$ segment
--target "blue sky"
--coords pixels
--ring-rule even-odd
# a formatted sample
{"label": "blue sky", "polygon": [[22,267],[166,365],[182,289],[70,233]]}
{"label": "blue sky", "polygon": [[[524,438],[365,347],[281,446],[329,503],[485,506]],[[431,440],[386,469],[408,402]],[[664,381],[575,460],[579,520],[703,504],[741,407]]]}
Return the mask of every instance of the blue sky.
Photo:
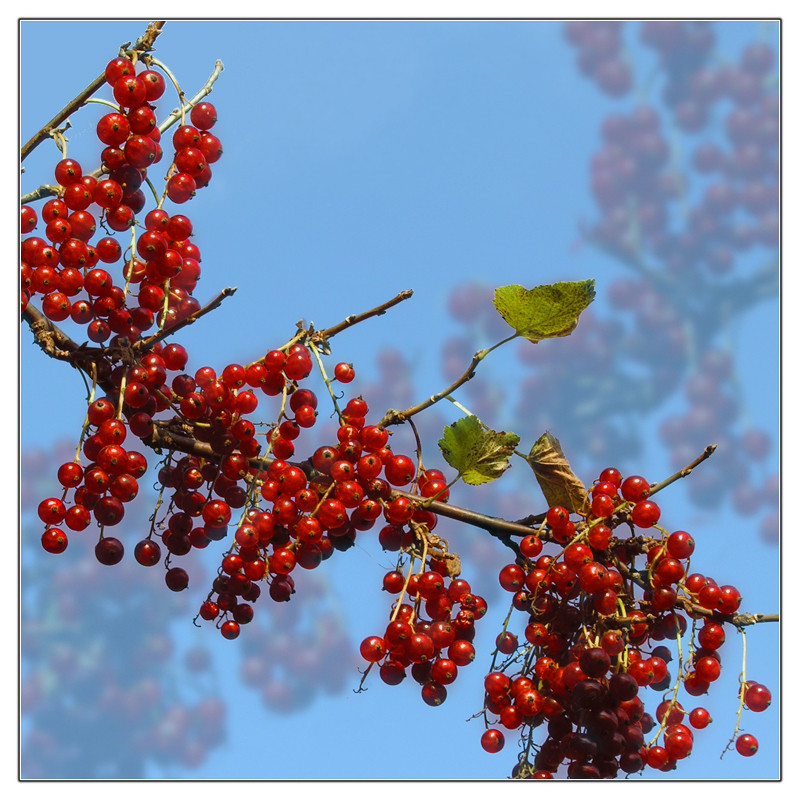
{"label": "blue sky", "polygon": [[[225,149],[210,186],[180,210],[191,217],[204,271],[196,295],[205,303],[227,284],[239,289],[218,311],[182,333],[180,341],[191,351],[190,367],[250,361],[290,338],[300,317],[325,327],[413,287],[415,298],[335,341],[334,360],[354,361],[361,387],[378,380],[377,353],[398,347],[414,366],[414,396],[422,398],[441,387],[440,358],[443,343],[461,329],[444,311],[454,287],[470,283],[531,285],[592,277],[598,281],[597,315],[612,315],[605,292],[626,267],[579,242],[579,223],[597,216],[588,186],[588,165],[598,145],[601,120],[612,111],[631,111],[635,100],[612,101],[579,74],[558,22],[344,22],[169,22],[157,42],[157,58],[168,64],[189,96],[206,80],[218,58],[225,66],[210,98],[220,113],[215,130]],[[245,778],[502,778],[515,761],[512,735],[503,753],[490,757],[479,748],[481,722],[464,720],[480,709],[482,676],[506,599],[495,589],[498,552],[481,562],[482,548],[474,546],[471,583],[498,601],[478,631],[485,650],[459,677],[445,705],[433,710],[423,704],[410,680],[394,689],[372,679],[365,694],[346,689],[292,715],[270,715],[238,678],[241,651],[210,629],[193,629],[189,615],[176,620],[172,634],[179,653],[201,641],[215,653],[219,693],[228,708],[228,741],[196,770],[150,768],[152,777]],[[21,34],[21,137],[23,141],[88,83],[123,44],[141,35],[143,22],[24,22]],[[762,741],[756,758],[717,757],[733,730],[739,645],[729,636],[721,679],[707,700],[716,724],[696,737],[695,752],[676,775],[683,778],[773,778],[778,774],[778,627],[757,626],[748,632],[748,676],[770,685],[775,700],[769,712],[747,716],[747,728]],[[740,587],[748,610],[770,612],[778,610],[778,549],[763,543],[727,506],[714,513],[695,509],[681,486],[664,503],[665,524],[691,530],[699,544],[692,566]],[[39,448],[77,436],[85,409],[79,376],[33,352],[22,333],[22,447]],[[777,299],[772,299],[730,325],[746,420],[777,438],[778,368]],[[323,567],[354,646],[386,621],[389,606],[379,584],[392,559],[367,541]],[[487,358],[486,375],[500,395],[491,424],[514,430],[518,361],[499,352]],[[646,438],[639,470],[656,480],[671,471],[654,430],[665,415],[680,409],[679,392],[650,417],[631,422]],[[103,111],[96,106],[73,116],[69,156],[90,162],[98,153],[93,124]],[[717,24],[720,52],[732,57],[756,35],[775,41],[776,32],[751,22]],[[27,161],[22,191],[50,181],[56,150],[44,145]],[[69,68],[54,74],[41,56],[78,37],[88,45],[70,49]],[[630,58],[646,70],[654,61],[630,36]],[[63,556],[67,565],[92,556],[83,541]],[[276,612],[265,598],[256,610],[265,618]],[[775,448],[763,474],[776,470]],[[172,110],[174,95],[158,109]],[[56,390],[58,414],[50,413]],[[678,141],[685,154],[693,142]]]}

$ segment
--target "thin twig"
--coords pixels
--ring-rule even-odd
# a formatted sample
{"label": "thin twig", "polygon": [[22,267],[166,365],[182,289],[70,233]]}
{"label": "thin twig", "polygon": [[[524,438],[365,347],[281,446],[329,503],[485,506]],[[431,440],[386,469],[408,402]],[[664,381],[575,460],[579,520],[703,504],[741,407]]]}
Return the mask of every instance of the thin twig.
{"label": "thin twig", "polygon": [[688,465],[660,483],[654,484],[650,487],[649,497],[680,479],[687,477],[697,466],[711,456],[716,449],[717,445],[713,444],[707,446],[701,455]]}
{"label": "thin twig", "polygon": [[236,291],[236,287],[227,287],[216,297],[205,306],[191,314],[183,320],[145,339],[139,340],[133,345],[137,350],[148,349],[152,347],[157,342],[175,333],[185,327],[192,324],[205,315],[216,308],[228,297],[232,296]]}
{"label": "thin twig", "polygon": [[[224,68],[222,62],[217,60],[211,75],[203,86],[192,99],[183,104],[183,115],[198,103],[212,91],[213,84],[215,83]],[[182,118],[181,109],[178,109],[170,114],[158,127],[161,133],[164,133],[169,127]]]}
{"label": "thin twig", "polygon": [[504,344],[518,337],[519,333],[515,333],[492,346],[477,352],[473,357],[465,372],[455,381],[451,385],[416,405],[402,411],[395,409],[389,409],[377,425],[384,428],[390,425],[401,424],[411,417],[432,406],[449,395],[472,378],[479,363],[492,351]]}
{"label": "thin twig", "polygon": [[372,317],[383,315],[390,308],[409,298],[413,295],[413,290],[406,290],[401,292],[389,301],[383,303],[368,311],[358,314],[349,316],[339,323],[331,327],[313,333],[312,338],[315,342],[327,340],[350,327]]}

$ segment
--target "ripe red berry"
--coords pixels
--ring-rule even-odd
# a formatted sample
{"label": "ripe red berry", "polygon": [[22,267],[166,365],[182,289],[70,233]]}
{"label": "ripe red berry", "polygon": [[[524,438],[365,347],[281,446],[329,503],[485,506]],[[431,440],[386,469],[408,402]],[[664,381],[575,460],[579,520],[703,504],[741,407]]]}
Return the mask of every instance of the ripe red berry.
{"label": "ripe red berry", "polygon": [[193,126],[201,130],[208,130],[214,125],[217,120],[217,113],[215,108],[211,103],[205,102],[201,102],[192,108],[190,115],[190,120]]}
{"label": "ripe red berry", "polygon": [[223,637],[230,640],[236,639],[239,635],[240,631],[240,625],[235,621],[229,620],[220,625],[220,631]]}
{"label": "ripe red berry", "polygon": [[496,729],[489,729],[484,732],[481,738],[481,747],[488,753],[496,753],[502,750],[505,742],[503,733]]}
{"label": "ripe red berry", "polygon": [[154,566],[160,561],[161,553],[160,547],[157,542],[150,539],[145,539],[137,543],[134,550],[134,557],[137,562],[144,566]]}
{"label": "ripe red berry", "polygon": [[649,495],[650,489],[649,483],[642,476],[630,476],[621,482],[620,493],[625,500],[636,502],[642,500]]}
{"label": "ripe red berry", "polygon": [[770,690],[764,685],[752,682],[749,682],[745,691],[744,700],[747,708],[755,712],[761,712],[768,708],[772,699]]}
{"label": "ripe red berry", "polygon": [[99,541],[95,548],[95,555],[98,561],[104,565],[114,565],[118,563],[122,560],[124,553],[124,548],[122,544],[118,539],[111,537],[102,537]]}
{"label": "ripe red berry", "polygon": [[173,567],[166,572],[165,577],[165,582],[167,586],[171,591],[178,592],[182,591],[188,587],[189,579],[188,573],[184,569],[177,567]]}
{"label": "ripe red berry", "polygon": [[377,636],[370,636],[363,640],[360,646],[360,652],[363,658],[368,662],[373,663],[381,660],[386,653],[386,647],[382,638]]}
{"label": "ripe red berry", "polygon": [[355,371],[352,364],[342,362],[342,363],[337,364],[334,370],[334,377],[341,383],[346,384],[351,382],[355,377]]}
{"label": "ripe red berry", "polygon": [[647,500],[641,500],[635,504],[631,512],[631,518],[636,527],[647,528],[651,527],[656,523],[660,517],[660,508],[655,502]]}
{"label": "ripe red berry", "polygon": [[758,741],[752,734],[743,733],[737,739],[735,745],[737,752],[743,756],[750,757],[754,755],[758,750]]}
{"label": "ripe red berry", "polygon": [[42,546],[45,551],[52,554],[60,554],[67,548],[68,542],[67,536],[61,529],[55,528],[49,528],[43,534],[41,538]]}

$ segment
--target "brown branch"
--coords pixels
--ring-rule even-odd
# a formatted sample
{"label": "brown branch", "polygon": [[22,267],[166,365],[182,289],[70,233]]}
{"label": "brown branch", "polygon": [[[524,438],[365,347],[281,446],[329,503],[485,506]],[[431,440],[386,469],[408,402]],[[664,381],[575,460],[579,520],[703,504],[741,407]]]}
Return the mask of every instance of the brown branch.
{"label": "brown branch", "polygon": [[24,205],[46,197],[56,197],[60,195],[62,187],[53,185],[43,185],[24,195],[20,199],[21,205]]}
{"label": "brown branch", "polygon": [[[676,601],[675,606],[679,606],[688,614],[694,618],[700,617],[722,623],[731,623],[737,627],[741,627],[766,622],[780,622],[780,617],[776,614],[752,614],[748,613],[734,614],[725,614],[709,609],[693,602],[687,596],[679,596]],[[613,561],[614,566],[624,578],[631,581],[641,588],[648,591],[653,588],[642,577],[641,572],[632,570],[619,559],[615,557]]]}
{"label": "brown branch", "polygon": [[385,314],[387,310],[405,300],[409,299],[413,294],[413,290],[406,290],[401,292],[390,300],[368,311],[355,315],[351,315],[347,317],[339,323],[329,328],[314,332],[311,337],[315,343],[326,341],[341,332],[367,319]]}
{"label": "brown branch", "polygon": [[34,342],[51,358],[72,362],[75,358],[77,353],[83,349],[57,326],[43,315],[39,309],[29,303],[22,315],[22,319],[27,322],[34,337]]}
{"label": "brown branch", "polygon": [[215,309],[228,297],[232,296],[237,291],[236,287],[225,287],[220,294],[206,305],[175,324],[145,339],[138,340],[133,346],[136,350],[146,350],[152,347],[156,343],[195,322],[199,319]]}
{"label": "brown branch", "polygon": [[651,485],[649,497],[665,488],[679,479],[687,477],[697,466],[711,456],[716,449],[717,445],[713,444],[707,446],[701,455],[689,464],[668,478],[659,483]]}
{"label": "brown branch", "polygon": [[499,518],[489,516],[467,509],[438,501],[426,500],[417,495],[397,490],[393,490],[390,496],[395,497],[401,496],[419,502],[420,506],[440,516],[479,528],[486,531],[491,535],[499,540],[513,551],[517,557],[522,557],[517,543],[511,539],[511,535],[526,536],[535,533],[537,529]]}
{"label": "brown branch", "polygon": [[[60,111],[21,148],[21,161],[24,161],[27,156],[72,114],[84,105],[89,98],[105,84],[105,75],[102,74],[96,78],[76,97]],[[127,52],[134,53],[145,52],[152,48],[154,42],[166,21],[155,21],[149,25],[145,33]]]}

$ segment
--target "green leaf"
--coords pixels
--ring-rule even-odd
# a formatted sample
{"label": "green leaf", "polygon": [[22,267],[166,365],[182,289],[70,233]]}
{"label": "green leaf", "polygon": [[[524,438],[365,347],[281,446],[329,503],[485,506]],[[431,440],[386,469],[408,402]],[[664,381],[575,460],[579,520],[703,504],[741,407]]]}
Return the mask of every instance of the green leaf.
{"label": "green leaf", "polygon": [[565,457],[558,439],[546,431],[534,444],[527,459],[549,506],[561,506],[572,512],[586,513],[589,506],[588,494],[584,486],[571,469]]}
{"label": "green leaf", "polygon": [[577,325],[579,316],[595,297],[594,279],[576,282],[563,282],[535,287],[529,290],[517,284],[495,289],[494,306],[506,322],[522,336],[532,341],[569,335]]}
{"label": "green leaf", "polygon": [[500,477],[509,466],[508,461],[520,440],[518,436],[512,433],[494,431],[483,426],[475,415],[471,415],[460,419],[445,428],[443,437],[438,443],[445,459],[450,466],[457,470],[466,484],[477,485],[493,481]]}

